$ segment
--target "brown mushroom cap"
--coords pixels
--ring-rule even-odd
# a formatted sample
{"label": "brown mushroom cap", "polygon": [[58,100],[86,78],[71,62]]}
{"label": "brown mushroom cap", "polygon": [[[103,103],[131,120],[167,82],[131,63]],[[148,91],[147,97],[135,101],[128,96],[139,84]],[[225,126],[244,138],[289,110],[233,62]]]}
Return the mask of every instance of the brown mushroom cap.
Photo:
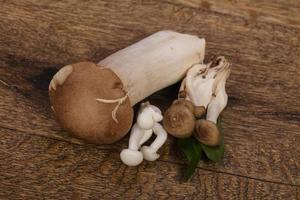
{"label": "brown mushroom cap", "polygon": [[206,110],[204,106],[195,106],[194,110],[194,114],[196,118],[200,118],[204,116],[206,112]]}
{"label": "brown mushroom cap", "polygon": [[215,123],[212,122],[208,120],[200,119],[202,120],[197,120],[196,122],[194,135],[197,140],[204,144],[211,146],[216,146],[220,144],[221,140],[221,135]]}
{"label": "brown mushroom cap", "polygon": [[181,138],[185,138],[191,136],[193,132],[195,125],[195,118],[193,112],[193,104],[190,102],[186,100],[176,100],[167,110],[164,115],[163,122],[164,127],[168,133],[169,133],[175,137]]}
{"label": "brown mushroom cap", "polygon": [[192,102],[188,100],[182,99],[178,100],[173,101],[173,103],[172,104],[176,105],[176,104],[180,105],[184,105],[185,106],[193,113],[194,113],[194,106]]}
{"label": "brown mushroom cap", "polygon": [[62,126],[65,129],[69,131],[75,136],[91,143],[98,144],[109,144],[115,142],[123,137],[129,130],[132,124],[133,116],[133,110],[130,104],[129,98],[119,106],[116,116],[119,123],[115,122],[112,117],[112,112],[118,103],[104,103],[96,101],[97,98],[112,100],[123,97],[127,94],[123,89],[123,85],[121,81],[115,73],[109,69],[100,67],[93,63],[89,62],[82,62],[80,63],[72,64],[73,71],[62,85],[57,87],[55,91],[51,90],[49,93],[51,103],[55,111],[55,116]]}

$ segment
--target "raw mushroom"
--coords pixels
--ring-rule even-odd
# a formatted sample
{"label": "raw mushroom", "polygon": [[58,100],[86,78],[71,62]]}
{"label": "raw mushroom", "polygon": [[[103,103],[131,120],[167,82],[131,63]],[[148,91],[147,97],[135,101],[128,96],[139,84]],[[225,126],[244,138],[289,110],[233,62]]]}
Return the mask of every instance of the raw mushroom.
{"label": "raw mushroom", "polygon": [[223,66],[222,70],[220,70],[215,79],[213,90],[213,96],[211,101],[208,106],[206,119],[216,123],[219,115],[223,110],[226,106],[228,101],[228,96],[226,92],[226,87],[225,89],[226,82],[230,74],[231,68],[230,69],[230,64],[224,59],[222,63],[221,63]]}
{"label": "raw mushroom", "polygon": [[218,74],[226,67],[227,62],[224,57],[218,57],[207,65],[201,64],[196,65],[190,69],[187,73],[185,80],[182,87],[185,88],[186,92],[186,98],[184,99],[190,100],[195,106],[207,108],[208,104],[211,102],[213,95],[213,90],[215,86],[215,82]]}
{"label": "raw mushroom", "polygon": [[167,132],[176,137],[181,138],[185,138],[191,136],[193,132],[195,125],[194,106],[191,101],[182,99],[184,100],[178,100],[174,101],[170,108],[165,112],[163,121],[164,127],[165,128]]}
{"label": "raw mushroom", "polygon": [[194,135],[197,140],[204,144],[211,146],[216,146],[220,144],[221,139],[221,135],[216,124],[211,121],[202,119],[196,121],[195,130]]}
{"label": "raw mushroom", "polygon": [[209,104],[207,110],[206,120],[197,120],[194,135],[199,141],[207,145],[212,146],[216,146],[220,144],[221,140],[221,135],[216,124],[218,118],[220,114],[227,105],[228,97],[225,87],[226,81],[230,74],[230,66],[228,62],[222,57],[220,64],[223,66],[216,76],[213,88],[213,94],[212,99]]}
{"label": "raw mushroom", "polygon": [[214,60],[208,64],[196,64],[191,67],[188,71],[185,78],[182,82],[179,92],[179,99],[185,99],[180,101],[190,102],[190,103],[194,108],[188,112],[183,105],[172,104],[170,108],[165,112],[164,119],[164,128],[172,135],[179,138],[185,138],[191,136],[194,130],[196,118],[200,118],[204,116],[207,108],[213,97],[213,92],[218,75],[222,71],[225,66],[226,61],[224,57],[219,57]]}
{"label": "raw mushroom", "polygon": [[[159,154],[157,154],[158,149],[164,144],[167,138],[167,133],[159,123],[163,118],[160,110],[156,107],[147,103],[143,103],[138,114],[137,121],[134,125],[132,129],[129,141],[129,145],[128,149],[122,150],[120,157],[123,163],[129,166],[136,166],[140,164],[144,159],[149,161],[153,161],[159,158]],[[149,140],[153,133],[157,136],[150,146],[146,146],[140,147],[148,140]]]}
{"label": "raw mushroom", "polygon": [[205,40],[192,35],[182,34],[171,31],[160,31],[136,43],[109,56],[97,64],[90,62],[83,62],[69,65],[61,69],[53,78],[50,84],[49,89],[50,100],[57,119],[63,127],[77,137],[96,144],[107,144],[112,143],[122,138],[129,130],[132,124],[133,116],[133,111],[132,107],[138,102],[155,92],[176,82],[182,78],[186,72],[193,64],[202,62],[204,57]]}

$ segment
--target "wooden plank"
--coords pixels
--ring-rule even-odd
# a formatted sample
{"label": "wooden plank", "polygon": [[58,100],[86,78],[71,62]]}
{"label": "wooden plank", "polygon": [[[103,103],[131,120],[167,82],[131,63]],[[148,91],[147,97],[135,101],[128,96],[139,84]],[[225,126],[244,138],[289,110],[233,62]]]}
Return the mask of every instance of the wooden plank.
{"label": "wooden plank", "polygon": [[[300,140],[300,136],[296,130],[300,129],[297,118],[283,116],[259,111],[255,112],[247,111],[247,107],[257,106],[252,101],[248,105],[231,103],[227,109],[223,116],[223,127],[225,135],[226,145],[226,152],[224,160],[220,164],[204,163],[199,163],[201,168],[257,179],[274,182],[296,185],[300,185],[299,162],[300,150],[298,146]],[[16,68],[1,68],[5,72],[0,73],[11,84],[17,86],[18,90],[13,90],[6,86],[1,85],[0,90],[4,96],[0,97],[0,108],[1,112],[0,117],[1,121],[0,126],[26,133],[41,135],[52,138],[78,144],[84,144],[84,142],[71,137],[63,131],[55,121],[52,115],[48,104],[47,91],[47,83],[43,89],[36,88],[35,84],[41,86],[39,77],[44,77],[41,81],[48,79],[43,69],[18,67]],[[162,152],[162,160],[174,163],[185,163],[179,152],[173,139],[169,139]],[[174,87],[173,87],[152,96],[150,100],[160,105],[162,101],[169,105],[170,102],[169,96],[175,93]],[[120,151],[128,145],[128,137],[113,145],[101,145],[101,149],[117,149]],[[25,69],[20,80],[10,81],[21,69]],[[35,79],[36,83],[31,82]]]}
{"label": "wooden plank", "polygon": [[[184,32],[197,34],[207,38],[207,44],[208,58],[213,54],[221,54],[227,56],[232,61],[234,68],[229,86],[237,83],[246,85],[242,90],[238,87],[232,92],[239,93],[240,97],[252,100],[245,92],[251,91],[254,96],[261,95],[261,102],[270,106],[264,111],[272,112],[275,106],[278,112],[293,112],[297,115],[300,109],[297,103],[300,95],[296,86],[300,84],[298,67],[300,50],[299,45],[299,29],[289,29],[271,24],[257,23],[246,27],[243,19],[236,16],[224,15],[205,10],[198,12],[193,8],[182,8],[178,6],[162,2],[158,3],[151,1],[146,4],[128,2],[124,1],[120,2],[105,4],[105,2],[80,3],[75,7],[65,3],[54,2],[41,4],[33,1],[11,1],[3,4],[2,10],[1,37],[1,53],[3,57],[11,58],[11,62],[22,63],[31,62],[41,66],[60,66],[81,60],[90,60],[97,61],[116,50],[121,48],[143,37],[163,28],[169,28]],[[128,7],[132,9],[131,16],[126,15]],[[283,97],[284,95],[284,104],[280,101],[273,100]],[[109,9],[109,19],[104,20],[107,14]],[[290,84],[289,79],[294,79],[295,83]],[[282,91],[292,90],[288,95]],[[82,14],[81,9],[88,10]],[[119,17],[123,11],[124,17]],[[144,14],[143,18],[137,17]],[[31,25],[33,21],[38,23]]]}
{"label": "wooden plank", "polygon": [[160,161],[152,163],[145,162],[138,167],[127,167],[120,162],[119,158],[119,152],[115,150],[106,150],[100,149],[96,146],[88,146],[76,145],[60,141],[53,140],[42,137],[35,137],[25,134],[0,128],[0,134],[1,138],[0,147],[2,164],[0,166],[0,198],[11,199],[41,199],[45,198],[50,199],[112,199],[273,199],[296,199],[300,187],[265,182],[248,178],[240,177],[228,174],[217,173],[201,169],[197,169],[195,177],[192,182],[185,183],[181,182],[180,173],[182,166],[175,164]]}
{"label": "wooden plank", "polygon": [[[300,83],[298,67],[300,63],[299,28],[291,24],[281,25],[287,20],[280,17],[280,24],[260,17],[255,22],[245,19],[244,15],[234,15],[230,12],[226,13],[213,9],[215,4],[210,9],[199,7],[174,4],[164,1],[98,1],[88,2],[30,1],[2,1],[0,11],[0,65],[0,78],[11,86],[0,85],[0,122],[2,127],[29,133],[36,134],[80,144],[80,141],[61,133],[61,130],[50,113],[46,89],[51,75],[55,72],[54,68],[82,60],[98,61],[111,53],[161,29],[173,29],[178,31],[200,35],[207,39],[207,58],[214,54],[227,56],[233,64],[233,72],[228,83],[228,92],[230,96],[229,106],[223,116],[227,152],[224,161],[219,165],[201,163],[199,167],[224,173],[299,186],[300,182],[299,167],[299,118],[300,114],[299,87]],[[171,139],[166,146],[162,160],[173,163],[178,162],[174,144]],[[151,97],[153,101],[166,105],[170,103],[169,93],[175,93],[175,88]],[[101,146],[98,148],[119,150],[127,144],[127,139],[110,146]],[[232,9],[226,4],[225,9]],[[282,12],[277,15],[283,16]]]}
{"label": "wooden plank", "polygon": [[300,17],[299,13],[300,5],[298,1],[292,0],[283,1],[279,0],[250,0],[229,1],[207,0],[178,0],[172,1],[168,0],[166,1],[172,4],[178,4],[182,6],[205,9],[225,14],[237,16],[244,18],[246,25],[253,23],[260,22],[265,22],[273,24],[277,24],[282,26],[291,27],[300,27]]}
{"label": "wooden plank", "polygon": [[[270,61],[278,63],[287,63],[297,59],[299,37],[299,29],[283,27],[261,22],[256,23],[246,26],[243,18],[236,16],[220,14],[215,12],[173,5],[166,2],[149,1],[145,2],[123,1],[115,1],[108,3],[104,1],[90,2],[80,2],[75,5],[69,2],[45,1],[30,1],[5,1],[1,7],[1,50],[3,55],[13,55],[25,59],[55,64],[70,63],[85,59],[98,61],[107,55],[140,39],[158,30],[165,29],[172,29],[184,32],[197,34],[207,38],[209,50],[214,49],[213,54],[219,53],[232,56],[238,54],[240,59],[262,60],[265,64]],[[291,54],[290,60],[283,55]]]}

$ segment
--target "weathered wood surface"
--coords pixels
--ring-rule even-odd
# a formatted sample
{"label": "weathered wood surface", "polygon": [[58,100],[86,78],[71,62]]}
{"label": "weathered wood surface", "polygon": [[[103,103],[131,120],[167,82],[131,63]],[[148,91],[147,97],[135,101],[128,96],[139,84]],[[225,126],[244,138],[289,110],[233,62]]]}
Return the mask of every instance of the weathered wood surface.
{"label": "weathered wood surface", "polygon": [[218,198],[223,199],[250,199],[254,198],[275,199],[290,199],[290,197],[296,197],[299,188],[277,183],[271,183],[233,175],[229,174],[200,169],[197,170],[193,180],[188,183],[181,182],[181,171],[184,166],[168,162],[159,161],[156,163],[144,163],[138,167],[127,167],[120,162],[119,155],[119,149],[113,147],[109,149],[104,149],[93,146],[89,147],[80,145],[73,145],[69,143],[40,137],[32,137],[26,134],[15,131],[0,129],[0,135],[2,139],[1,147],[6,150],[1,150],[1,158],[2,162],[11,163],[0,166],[1,172],[1,197],[16,199],[23,197],[27,199],[41,199],[45,197],[53,199],[82,199],[86,198],[99,199],[214,199]]}
{"label": "weathered wood surface", "polygon": [[[256,4],[246,0],[240,1],[199,1],[195,0],[157,1],[34,1],[0,1],[0,91],[0,198],[65,198],[150,199],[293,199],[300,198],[300,71],[300,18],[298,1],[257,1]],[[49,108],[47,89],[50,78],[58,68],[70,63],[85,60],[98,61],[111,53],[161,29],[171,29],[187,33],[195,34],[207,38],[207,59],[213,55],[225,55],[233,64],[232,74],[228,82],[229,104],[223,115],[223,122],[226,144],[226,152],[223,161],[218,164],[201,162],[192,183],[182,183],[180,179],[185,161],[176,149],[174,141],[171,137],[161,152],[162,156],[155,164],[146,162],[137,168],[130,168],[121,164],[118,156],[121,149],[127,145],[128,137],[113,145],[93,146],[68,136],[55,121]],[[172,101],[171,97],[177,89],[173,86],[152,96],[150,100],[159,104],[164,108]]]}

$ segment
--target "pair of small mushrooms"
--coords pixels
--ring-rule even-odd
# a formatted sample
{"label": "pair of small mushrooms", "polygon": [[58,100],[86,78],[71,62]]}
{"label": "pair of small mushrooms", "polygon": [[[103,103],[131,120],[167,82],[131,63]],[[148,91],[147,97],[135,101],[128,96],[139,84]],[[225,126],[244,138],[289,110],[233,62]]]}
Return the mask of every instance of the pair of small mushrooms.
{"label": "pair of small mushrooms", "polygon": [[216,124],[219,116],[227,104],[228,97],[225,88],[226,81],[230,73],[230,66],[224,57],[216,57],[213,61],[206,65],[200,64],[195,65],[188,71],[186,76],[181,85],[178,97],[179,99],[174,101],[170,108],[165,112],[163,123],[166,130],[172,135],[179,138],[186,138],[192,135],[202,143],[211,146],[216,146],[220,144],[222,138],[220,133]]}

